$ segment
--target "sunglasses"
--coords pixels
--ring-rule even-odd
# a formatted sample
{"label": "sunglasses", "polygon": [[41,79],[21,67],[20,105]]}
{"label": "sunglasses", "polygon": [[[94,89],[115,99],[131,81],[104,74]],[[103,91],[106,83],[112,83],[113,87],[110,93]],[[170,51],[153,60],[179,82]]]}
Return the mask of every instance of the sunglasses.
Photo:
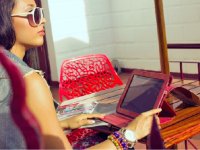
{"label": "sunglasses", "polygon": [[44,8],[36,7],[29,12],[16,14],[12,14],[11,17],[27,17],[30,25],[36,27],[34,26],[39,26],[41,24],[44,17],[43,10],[43,9]]}

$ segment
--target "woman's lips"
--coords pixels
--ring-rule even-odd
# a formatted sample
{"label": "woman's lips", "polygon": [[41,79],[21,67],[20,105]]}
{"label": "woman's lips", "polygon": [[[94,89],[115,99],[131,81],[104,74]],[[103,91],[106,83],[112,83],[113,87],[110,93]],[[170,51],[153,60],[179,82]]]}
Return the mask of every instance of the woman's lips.
{"label": "woman's lips", "polygon": [[45,34],[45,30],[42,30],[38,32],[38,34],[44,36]]}

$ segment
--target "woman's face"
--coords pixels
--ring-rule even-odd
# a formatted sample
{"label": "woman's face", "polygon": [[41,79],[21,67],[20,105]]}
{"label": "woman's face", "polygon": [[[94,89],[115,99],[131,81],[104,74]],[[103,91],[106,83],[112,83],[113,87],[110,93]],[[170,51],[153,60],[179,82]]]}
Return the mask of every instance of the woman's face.
{"label": "woman's face", "polygon": [[[29,24],[28,17],[14,16],[16,17],[12,17],[14,30],[15,30],[16,38],[16,44],[23,46],[27,49],[34,47],[41,46],[43,43],[43,36],[45,35],[44,28],[44,24],[46,20],[43,17],[42,23],[38,26],[32,26]],[[30,12],[32,10],[36,7],[36,4],[34,0],[15,0],[15,5],[13,9],[12,14],[17,14]]]}

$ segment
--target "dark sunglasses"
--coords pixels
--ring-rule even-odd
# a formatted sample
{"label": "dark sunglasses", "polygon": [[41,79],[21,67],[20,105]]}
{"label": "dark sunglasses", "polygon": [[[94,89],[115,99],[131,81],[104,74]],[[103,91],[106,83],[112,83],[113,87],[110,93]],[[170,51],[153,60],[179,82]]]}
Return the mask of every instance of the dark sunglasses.
{"label": "dark sunglasses", "polygon": [[41,24],[44,17],[43,10],[43,8],[37,7],[36,7],[29,12],[23,13],[13,14],[10,16],[15,17],[27,17],[30,25],[33,26],[39,26]]}

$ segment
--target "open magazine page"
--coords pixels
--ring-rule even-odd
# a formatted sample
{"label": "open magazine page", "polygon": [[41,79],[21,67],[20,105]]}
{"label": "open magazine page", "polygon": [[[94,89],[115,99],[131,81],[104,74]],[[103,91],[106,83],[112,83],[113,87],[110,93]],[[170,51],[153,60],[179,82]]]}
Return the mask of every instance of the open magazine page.
{"label": "open magazine page", "polygon": [[82,103],[76,102],[77,103],[73,103],[62,106],[59,106],[57,109],[57,116],[59,120],[61,120],[77,115],[87,113],[92,113],[95,108],[97,104],[97,102],[86,103]]}
{"label": "open magazine page", "polygon": [[[102,104],[95,101],[89,103],[79,102],[71,103],[63,106],[59,106],[57,109],[57,116],[59,120],[63,120],[71,117],[77,115],[85,113],[101,113],[105,114],[112,113],[114,109],[115,111],[116,105],[117,104]],[[108,126],[109,124],[105,122],[98,119],[94,119],[95,121],[95,123],[94,124],[82,126],[82,128],[86,128],[98,126]]]}

